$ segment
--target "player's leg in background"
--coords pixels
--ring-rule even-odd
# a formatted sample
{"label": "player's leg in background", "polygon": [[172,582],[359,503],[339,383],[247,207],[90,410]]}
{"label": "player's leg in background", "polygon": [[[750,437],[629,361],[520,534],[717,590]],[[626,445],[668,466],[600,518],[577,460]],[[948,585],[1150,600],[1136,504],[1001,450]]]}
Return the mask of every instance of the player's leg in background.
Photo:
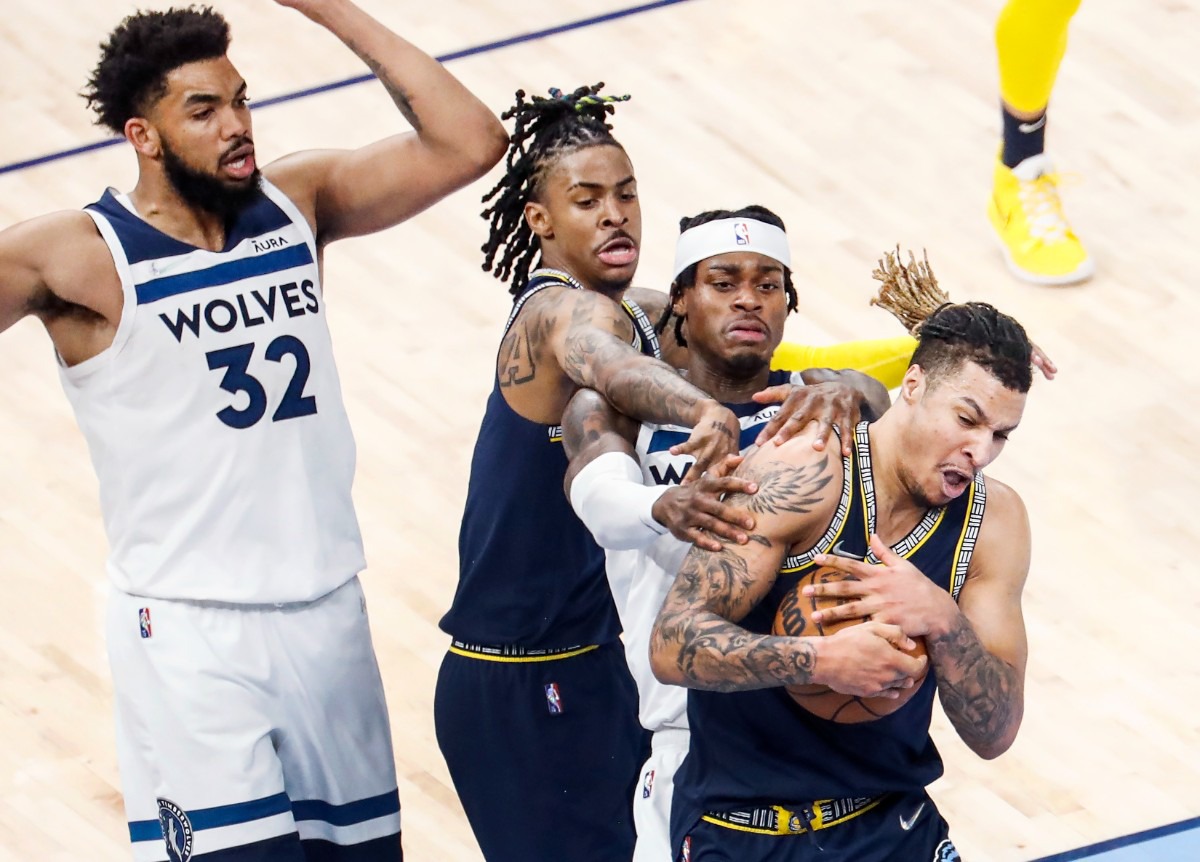
{"label": "player's leg in background", "polygon": [[1087,279],[1094,271],[1093,262],[1063,215],[1053,166],[1045,153],[1047,109],[1058,70],[1066,50],[1069,24],[1081,0],[1008,0],[1000,13],[995,31],[1002,103],[1003,145],[995,167],[989,217],[1000,239],[1008,267],[1018,278],[1038,284],[1068,284]]}
{"label": "player's leg in background", "polygon": [[637,720],[637,694],[620,643],[610,643],[583,654],[559,660],[500,662],[448,653],[439,672],[435,702],[437,739],[471,826],[487,862],[525,862],[532,859],[553,859],[557,862],[618,862],[632,858],[634,838],[631,798],[647,753],[645,734]]}
{"label": "player's leg in background", "polygon": [[660,862],[671,859],[670,824],[670,808],[674,790],[674,777],[687,754],[690,732],[682,729],[664,729],[653,734],[651,755],[643,765],[633,799],[634,822],[637,837],[633,862]]}
{"label": "player's leg in background", "polygon": [[272,641],[265,646],[275,656],[271,686],[276,745],[298,832],[307,862],[402,862],[400,805],[390,727],[381,679],[371,639],[365,599],[357,577],[317,602],[268,614],[265,629]]}
{"label": "player's leg in background", "polygon": [[259,686],[270,674],[252,613],[135,597],[112,590],[108,606],[107,639],[113,678],[119,764],[134,860],[144,862],[305,862],[272,736],[273,730]]}

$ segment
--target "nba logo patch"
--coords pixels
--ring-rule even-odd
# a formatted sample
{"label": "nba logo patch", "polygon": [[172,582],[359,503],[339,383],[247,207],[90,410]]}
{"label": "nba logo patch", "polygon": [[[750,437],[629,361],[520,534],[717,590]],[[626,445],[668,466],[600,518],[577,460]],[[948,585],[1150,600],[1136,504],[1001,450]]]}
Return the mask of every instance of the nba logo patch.
{"label": "nba logo patch", "polygon": [[192,858],[193,840],[193,830],[185,811],[170,800],[159,798],[157,802],[159,807],[159,820],[170,862],[187,862]]}
{"label": "nba logo patch", "polygon": [[558,715],[563,713],[563,705],[560,693],[556,683],[548,683],[544,687],[548,710],[551,715]]}
{"label": "nba logo patch", "polygon": [[736,223],[734,229],[735,237],[735,241],[737,245],[741,246],[750,244],[748,224],[744,223]]}
{"label": "nba logo patch", "polygon": [[645,773],[642,789],[642,797],[645,799],[650,797],[653,789],[655,774],[655,770],[650,770]]}
{"label": "nba logo patch", "polygon": [[680,858],[680,862],[690,862],[690,853],[691,845],[690,836],[686,836],[684,839],[681,850]]}
{"label": "nba logo patch", "polygon": [[143,639],[150,638],[152,634],[150,612],[150,608],[139,608],[139,620],[140,634]]}

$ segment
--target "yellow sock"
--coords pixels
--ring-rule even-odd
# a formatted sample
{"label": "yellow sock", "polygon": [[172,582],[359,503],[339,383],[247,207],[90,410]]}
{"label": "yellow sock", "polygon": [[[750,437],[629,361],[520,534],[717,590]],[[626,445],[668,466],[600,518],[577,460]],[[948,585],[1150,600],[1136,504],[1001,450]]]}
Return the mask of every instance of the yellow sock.
{"label": "yellow sock", "polygon": [[889,389],[899,387],[917,344],[916,339],[906,335],[882,339],[855,341],[821,347],[782,342],[773,355],[771,367],[776,370],[800,371],[809,368],[854,369],[875,378]]}
{"label": "yellow sock", "polygon": [[996,41],[999,64],[1001,98],[1015,111],[1032,113],[1043,111],[1047,106],[1060,64],[1066,50],[1068,25],[1081,0],[1008,0],[997,19]]}

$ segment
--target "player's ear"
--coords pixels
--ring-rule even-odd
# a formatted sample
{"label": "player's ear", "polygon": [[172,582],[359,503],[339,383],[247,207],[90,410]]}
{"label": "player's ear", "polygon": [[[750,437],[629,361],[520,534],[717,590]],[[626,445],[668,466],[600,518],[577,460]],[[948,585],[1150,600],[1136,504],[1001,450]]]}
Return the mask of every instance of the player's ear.
{"label": "player's ear", "polygon": [[550,213],[547,207],[540,203],[530,201],[525,204],[524,211],[524,217],[532,232],[541,239],[554,239],[554,234],[552,220]]}
{"label": "player's ear", "polygon": [[900,397],[910,404],[916,403],[922,398],[928,387],[928,381],[925,373],[921,366],[913,364],[907,370],[900,387]]}
{"label": "player's ear", "polygon": [[676,282],[673,282],[670,288],[670,294],[673,298],[672,303],[672,313],[678,317],[686,317],[687,311],[687,297],[688,291]]}
{"label": "player's ear", "polygon": [[157,130],[145,118],[133,117],[126,121],[124,132],[126,138],[139,154],[152,158],[157,158],[161,153],[161,145]]}

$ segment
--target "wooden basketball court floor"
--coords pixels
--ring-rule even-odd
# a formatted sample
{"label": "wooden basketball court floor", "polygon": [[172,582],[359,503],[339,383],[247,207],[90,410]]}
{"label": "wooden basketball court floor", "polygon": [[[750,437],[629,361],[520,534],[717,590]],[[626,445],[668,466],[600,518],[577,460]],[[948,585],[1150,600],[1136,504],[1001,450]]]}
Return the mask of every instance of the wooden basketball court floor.
{"label": "wooden basketball court floor", "polygon": [[[718,206],[768,204],[788,222],[802,307],[789,324],[789,338],[816,343],[896,333],[892,319],[868,306],[873,261],[893,244],[925,249],[953,297],[987,299],[1021,319],[1062,368],[1058,381],[1036,381],[1024,422],[992,473],[1024,494],[1036,540],[1026,605],[1031,648],[1025,724],[1012,751],[993,763],[974,759],[939,716],[934,729],[948,768],[932,789],[967,860],[1027,860],[1200,816],[1200,585],[1193,559],[1200,534],[1189,501],[1199,485],[1200,377],[1196,370],[1200,213],[1200,65],[1194,48],[1200,10],[1194,0],[1083,0],[1052,106],[1048,141],[1068,179],[1064,192],[1068,214],[1097,257],[1097,276],[1086,286],[1053,289],[1022,285],[1006,273],[984,217],[998,132],[993,26],[1000,0],[822,3],[811,0],[689,0],[616,16],[631,0],[442,0],[438,4],[364,0],[369,12],[439,56],[600,15],[592,24],[451,60],[449,68],[499,113],[519,86],[534,91],[600,81],[635,98],[616,113],[615,129],[637,167],[646,222],[639,285],[665,286],[678,217]],[[471,447],[490,383],[493,352],[508,304],[505,288],[480,271],[480,199],[495,173],[407,224],[375,237],[336,244],[326,254],[326,292],[345,394],[359,446],[356,494],[370,564],[364,576],[394,726],[408,855],[413,860],[479,859],[434,740],[431,695],[446,639],[435,626],[455,588],[457,531]],[[129,858],[114,752],[110,687],[101,634],[105,547],[92,468],[57,379],[48,339],[28,320],[0,336],[0,862]],[[0,21],[0,167],[102,140],[77,97],[103,36],[134,4],[116,0],[8,4]],[[218,2],[235,27],[232,55],[259,100],[350,78],[366,71],[332,37],[294,12],[267,2]],[[299,148],[361,145],[404,126],[380,87],[367,82],[256,111],[256,142],[263,162]],[[135,161],[124,144],[0,173],[0,225],[94,200],[106,185],[132,188]]]}

